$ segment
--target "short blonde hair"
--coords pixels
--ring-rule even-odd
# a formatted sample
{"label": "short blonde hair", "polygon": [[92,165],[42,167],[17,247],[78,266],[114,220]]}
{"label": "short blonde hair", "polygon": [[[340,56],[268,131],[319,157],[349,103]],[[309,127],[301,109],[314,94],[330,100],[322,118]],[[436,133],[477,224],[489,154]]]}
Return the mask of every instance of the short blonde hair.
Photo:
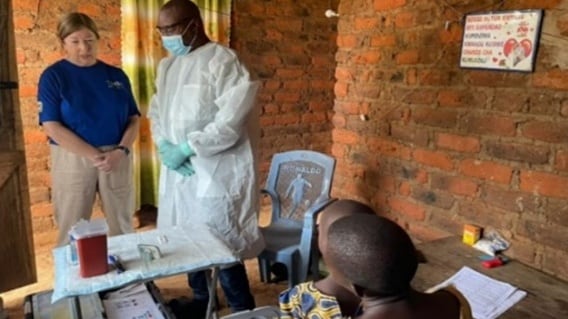
{"label": "short blonde hair", "polygon": [[63,41],[70,34],[82,29],[87,29],[93,32],[98,40],[100,38],[97,27],[94,21],[87,15],[83,13],[77,12],[69,13],[62,17],[58,24],[57,30],[57,34],[60,40]]}

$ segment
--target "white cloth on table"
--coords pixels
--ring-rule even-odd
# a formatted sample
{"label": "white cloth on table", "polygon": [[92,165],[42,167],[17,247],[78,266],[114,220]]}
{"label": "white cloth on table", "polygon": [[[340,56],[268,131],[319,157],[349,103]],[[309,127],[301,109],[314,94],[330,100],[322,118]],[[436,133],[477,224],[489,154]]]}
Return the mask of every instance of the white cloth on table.
{"label": "white cloth on table", "polygon": [[[52,296],[52,303],[66,297],[88,294],[120,287],[131,283],[146,281],[163,277],[239,263],[239,258],[227,245],[221,237],[207,228],[185,225],[136,233],[126,234],[108,238],[108,253],[118,256],[126,271],[119,273],[109,267],[110,271],[103,275],[86,278],[82,278],[79,273],[79,265],[72,265],[68,259],[69,245],[53,249],[55,275],[54,292]],[[146,264],[139,256],[138,244],[147,244],[159,246],[161,257]]]}

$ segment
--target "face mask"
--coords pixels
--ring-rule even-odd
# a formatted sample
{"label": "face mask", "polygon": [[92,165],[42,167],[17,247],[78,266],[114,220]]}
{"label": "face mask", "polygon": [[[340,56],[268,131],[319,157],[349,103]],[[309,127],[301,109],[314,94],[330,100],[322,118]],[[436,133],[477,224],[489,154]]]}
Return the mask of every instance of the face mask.
{"label": "face mask", "polygon": [[183,42],[183,38],[182,37],[188,29],[191,22],[190,22],[182,33],[183,34],[167,36],[162,36],[162,44],[165,49],[171,54],[175,56],[181,56],[185,55],[191,51],[194,42],[197,36],[197,31],[187,47]]}
{"label": "face mask", "polygon": [[172,35],[170,36],[162,36],[162,44],[165,49],[171,54],[175,56],[181,56],[185,55],[191,50],[191,46],[185,46],[183,42],[182,35]]}

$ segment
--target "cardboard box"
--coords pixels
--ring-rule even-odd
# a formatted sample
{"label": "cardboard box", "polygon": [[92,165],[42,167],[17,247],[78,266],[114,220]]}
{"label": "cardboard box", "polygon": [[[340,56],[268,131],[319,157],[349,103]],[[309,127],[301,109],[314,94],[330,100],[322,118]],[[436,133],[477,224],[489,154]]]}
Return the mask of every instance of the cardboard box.
{"label": "cardboard box", "polygon": [[480,239],[481,235],[482,228],[478,226],[470,224],[465,224],[467,225],[464,225],[462,241],[466,244],[471,245],[473,245]]}

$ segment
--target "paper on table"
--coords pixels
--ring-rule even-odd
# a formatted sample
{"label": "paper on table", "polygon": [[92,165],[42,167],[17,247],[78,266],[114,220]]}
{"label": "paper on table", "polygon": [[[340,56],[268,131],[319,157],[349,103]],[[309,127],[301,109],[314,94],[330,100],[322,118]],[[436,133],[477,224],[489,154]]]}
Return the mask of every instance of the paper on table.
{"label": "paper on table", "polygon": [[455,274],[447,280],[436,286],[428,290],[433,291],[452,285],[461,292],[468,301],[471,307],[474,318],[479,319],[493,319],[500,315],[524,297],[526,293],[507,283],[496,280],[489,277],[464,266]]}
{"label": "paper on table", "polygon": [[117,293],[112,294],[111,299],[104,299],[103,302],[106,314],[108,319],[151,319],[164,319],[163,315],[156,304],[151,295],[144,285],[134,286],[134,289],[128,288],[124,290],[125,294]]}

